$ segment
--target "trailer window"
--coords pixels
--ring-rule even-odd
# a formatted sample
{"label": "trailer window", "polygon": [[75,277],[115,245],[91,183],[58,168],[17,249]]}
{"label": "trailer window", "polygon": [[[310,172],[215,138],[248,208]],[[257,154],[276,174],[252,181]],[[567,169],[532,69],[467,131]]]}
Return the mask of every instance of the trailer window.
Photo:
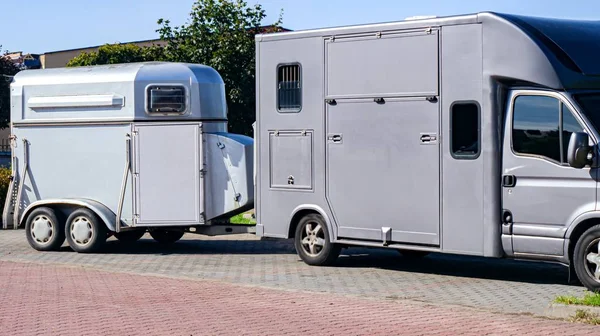
{"label": "trailer window", "polygon": [[283,112],[300,112],[302,104],[301,99],[301,90],[302,86],[301,77],[301,68],[299,64],[292,64],[290,65],[279,65],[277,72],[277,101],[278,111]]}
{"label": "trailer window", "polygon": [[480,150],[480,112],[479,105],[474,102],[456,102],[451,107],[451,113],[450,117],[451,121],[451,152],[454,158],[459,159],[475,159],[479,156]]}
{"label": "trailer window", "polygon": [[567,164],[566,154],[570,137],[573,132],[580,132],[584,129],[569,109],[563,105],[561,101],[556,98],[545,96],[530,96],[518,96],[515,100],[513,114],[512,147],[517,154],[531,155],[543,157],[561,164]]}
{"label": "trailer window", "polygon": [[147,102],[147,113],[173,113],[182,114],[186,109],[186,94],[184,86],[174,85],[169,86],[159,85],[152,85],[147,88],[146,96]]}

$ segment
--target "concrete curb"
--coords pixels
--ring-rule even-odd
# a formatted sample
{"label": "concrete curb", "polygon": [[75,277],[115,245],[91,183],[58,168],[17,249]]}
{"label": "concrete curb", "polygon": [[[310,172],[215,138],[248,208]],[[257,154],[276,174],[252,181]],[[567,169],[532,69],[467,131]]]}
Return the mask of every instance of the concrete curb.
{"label": "concrete curb", "polygon": [[553,303],[546,310],[544,315],[548,317],[555,318],[566,319],[570,318],[574,316],[578,310],[583,310],[588,312],[588,313],[600,315],[600,307],[589,306],[577,305],[569,305]]}

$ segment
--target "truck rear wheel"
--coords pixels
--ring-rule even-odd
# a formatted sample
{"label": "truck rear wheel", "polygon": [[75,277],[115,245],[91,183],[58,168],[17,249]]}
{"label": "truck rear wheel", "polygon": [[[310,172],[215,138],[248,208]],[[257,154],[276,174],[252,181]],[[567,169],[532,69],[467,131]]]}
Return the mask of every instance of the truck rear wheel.
{"label": "truck rear wheel", "polygon": [[63,227],[63,223],[60,222],[55,212],[51,208],[41,207],[33,210],[27,217],[25,230],[27,239],[30,246],[39,251],[55,251],[60,249],[65,240],[65,235]]}
{"label": "truck rear wheel", "polygon": [[294,240],[295,248],[300,258],[308,265],[321,266],[330,265],[334,263],[338,257],[341,251],[341,247],[331,242],[326,223],[320,215],[316,214],[309,214],[301,219],[296,228]]}
{"label": "truck rear wheel", "polygon": [[574,250],[572,262],[574,263],[574,268],[578,278],[585,287],[591,291],[596,292],[600,292],[600,225],[596,225],[584,232],[577,242]]}
{"label": "truck rear wheel", "polygon": [[108,229],[102,220],[93,212],[85,208],[81,208],[72,212],[68,218],[65,227],[65,235],[70,247],[76,252],[83,253],[90,253],[99,251],[105,245],[108,235]]}
{"label": "truck rear wheel", "polygon": [[175,230],[156,229],[148,231],[154,240],[160,243],[165,244],[169,244],[174,243],[181,239],[185,232],[183,231]]}

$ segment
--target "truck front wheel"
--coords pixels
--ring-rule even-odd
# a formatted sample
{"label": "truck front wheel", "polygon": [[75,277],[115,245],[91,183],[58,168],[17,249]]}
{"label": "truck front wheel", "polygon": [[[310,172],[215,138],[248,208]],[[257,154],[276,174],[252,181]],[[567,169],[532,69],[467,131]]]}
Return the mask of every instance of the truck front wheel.
{"label": "truck front wheel", "polygon": [[578,278],[586,288],[593,292],[600,292],[600,225],[596,225],[587,230],[579,239],[576,244],[573,255],[574,268]]}
{"label": "truck front wheel", "polygon": [[326,223],[320,215],[316,214],[309,214],[301,219],[296,228],[294,240],[295,248],[300,258],[307,264],[317,266],[331,265],[335,262],[341,251],[340,245],[331,242]]}

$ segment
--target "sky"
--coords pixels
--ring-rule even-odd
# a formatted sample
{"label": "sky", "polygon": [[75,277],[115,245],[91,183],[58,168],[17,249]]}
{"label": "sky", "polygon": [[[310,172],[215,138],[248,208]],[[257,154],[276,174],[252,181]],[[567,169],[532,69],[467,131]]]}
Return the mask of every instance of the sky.
{"label": "sky", "polygon": [[[39,0],[19,1],[2,0],[0,16],[2,25],[0,32],[0,44],[3,50],[39,53],[99,45],[107,43],[126,42],[157,38],[157,20],[161,18],[168,19],[175,25],[184,24],[195,0]],[[394,21],[417,15],[432,15],[441,16],[489,11],[538,16],[600,20],[600,1],[596,0],[393,0],[246,0],[249,5],[260,3],[268,14],[264,24],[274,23],[283,8],[283,27],[295,30],[346,25]]]}

